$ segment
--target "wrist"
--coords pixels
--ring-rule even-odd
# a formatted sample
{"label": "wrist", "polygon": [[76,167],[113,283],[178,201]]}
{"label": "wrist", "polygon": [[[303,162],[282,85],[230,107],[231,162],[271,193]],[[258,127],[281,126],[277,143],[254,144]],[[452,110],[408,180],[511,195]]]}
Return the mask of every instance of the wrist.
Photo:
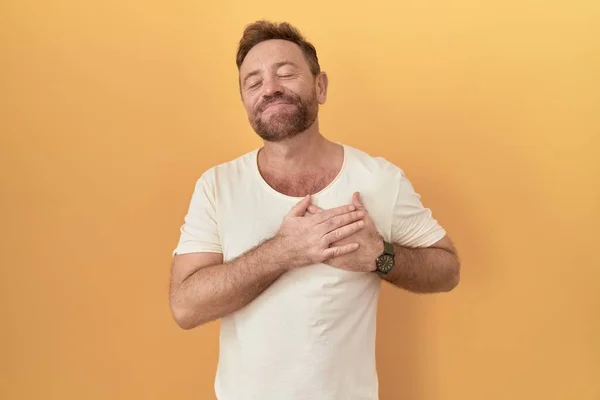
{"label": "wrist", "polygon": [[385,241],[383,237],[380,237],[377,243],[376,250],[376,257],[378,257],[384,253],[385,249]]}
{"label": "wrist", "polygon": [[385,276],[395,267],[396,263],[396,252],[394,246],[390,243],[382,239],[381,243],[381,247],[378,246],[379,255],[377,257],[375,262],[376,266],[374,272],[381,276]]}
{"label": "wrist", "polygon": [[300,258],[293,251],[285,237],[278,235],[270,239],[268,252],[275,268],[281,272],[286,272],[292,269],[301,267]]}
{"label": "wrist", "polygon": [[377,262],[379,258],[384,252],[385,248],[385,244],[384,240],[381,236],[380,238],[377,242],[377,243],[374,247],[373,251],[375,255],[373,262],[371,264],[371,268],[370,272],[377,272]]}

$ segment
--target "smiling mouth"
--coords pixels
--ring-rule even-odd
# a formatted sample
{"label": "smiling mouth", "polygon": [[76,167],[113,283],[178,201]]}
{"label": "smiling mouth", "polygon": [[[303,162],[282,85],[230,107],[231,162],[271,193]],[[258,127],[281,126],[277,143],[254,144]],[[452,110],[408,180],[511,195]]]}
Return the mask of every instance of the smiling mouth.
{"label": "smiling mouth", "polygon": [[292,105],[291,103],[285,102],[277,102],[267,105],[263,110],[263,111],[273,106],[288,105]]}

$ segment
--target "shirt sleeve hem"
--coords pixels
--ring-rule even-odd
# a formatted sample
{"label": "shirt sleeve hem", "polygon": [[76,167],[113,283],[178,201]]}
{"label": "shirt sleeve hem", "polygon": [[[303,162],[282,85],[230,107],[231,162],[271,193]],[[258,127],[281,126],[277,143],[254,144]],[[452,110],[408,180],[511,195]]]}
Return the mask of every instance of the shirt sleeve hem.
{"label": "shirt sleeve hem", "polygon": [[188,254],[195,253],[217,253],[221,254],[223,250],[219,247],[215,246],[212,247],[208,246],[180,246],[173,250],[172,254],[173,256],[178,255]]}

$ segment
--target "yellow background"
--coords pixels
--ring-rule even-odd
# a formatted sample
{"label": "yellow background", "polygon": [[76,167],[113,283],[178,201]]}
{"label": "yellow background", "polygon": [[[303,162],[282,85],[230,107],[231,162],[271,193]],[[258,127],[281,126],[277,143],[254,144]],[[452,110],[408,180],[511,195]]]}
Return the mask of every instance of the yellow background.
{"label": "yellow background", "polygon": [[460,287],[448,294],[417,296],[385,286],[380,305],[377,351],[382,400],[600,399],[600,259],[599,254],[600,184],[600,3],[596,1],[369,1],[351,5],[345,1],[282,2],[278,1],[12,1],[0,4],[1,258],[0,399],[211,399],[217,351],[218,322],[187,332],[178,329],[169,314],[167,290],[171,256],[196,178],[209,166],[235,158],[261,144],[248,124],[238,94],[234,56],[243,25],[261,17],[295,23],[317,47],[322,67],[330,76],[329,102],[320,110],[324,135],[382,156],[401,166],[455,241],[464,263]]}

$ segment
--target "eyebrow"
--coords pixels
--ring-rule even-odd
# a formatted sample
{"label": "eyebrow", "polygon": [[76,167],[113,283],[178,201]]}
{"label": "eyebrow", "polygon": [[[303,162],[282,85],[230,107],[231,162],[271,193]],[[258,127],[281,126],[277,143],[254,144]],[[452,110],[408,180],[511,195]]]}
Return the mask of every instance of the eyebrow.
{"label": "eyebrow", "polygon": [[[289,65],[298,68],[298,66],[294,63],[290,61],[280,61],[282,62],[278,62],[273,65],[274,68],[277,69],[285,65]],[[260,70],[256,69],[247,74],[243,81],[243,86],[245,86],[248,79],[253,76],[260,74]]]}

